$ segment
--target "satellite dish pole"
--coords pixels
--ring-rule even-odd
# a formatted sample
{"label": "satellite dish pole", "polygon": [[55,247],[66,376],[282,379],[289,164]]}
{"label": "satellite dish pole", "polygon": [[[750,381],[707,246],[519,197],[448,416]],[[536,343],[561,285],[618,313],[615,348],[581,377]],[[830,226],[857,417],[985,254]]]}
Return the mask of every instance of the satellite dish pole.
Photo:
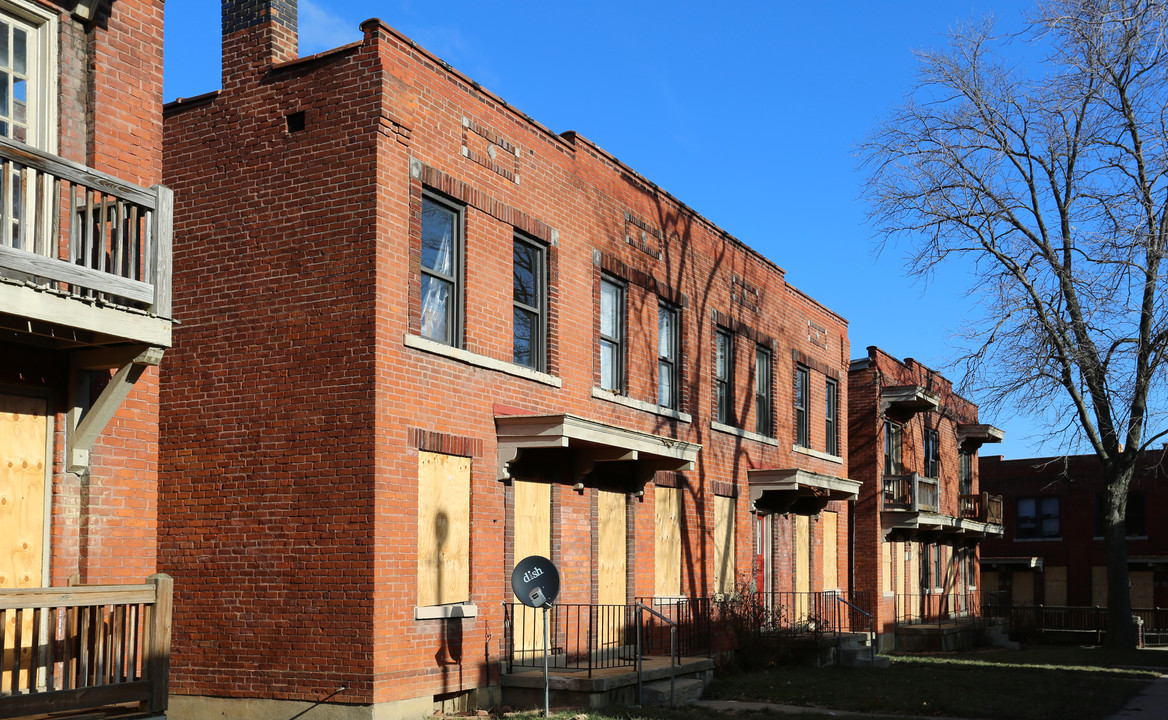
{"label": "satellite dish pole", "polygon": [[550,643],[548,613],[560,589],[560,578],[556,566],[548,559],[541,556],[530,556],[520,561],[513,570],[511,580],[514,593],[521,603],[534,609],[543,608],[543,629],[544,639],[543,656],[545,707],[545,717],[550,717],[549,653]]}

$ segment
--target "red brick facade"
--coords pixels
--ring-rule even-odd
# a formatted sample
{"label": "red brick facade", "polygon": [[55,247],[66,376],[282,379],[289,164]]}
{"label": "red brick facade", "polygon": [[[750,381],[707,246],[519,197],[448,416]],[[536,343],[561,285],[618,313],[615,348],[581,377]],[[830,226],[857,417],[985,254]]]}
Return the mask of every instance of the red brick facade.
{"label": "red brick facade", "polygon": [[[680,491],[678,592],[694,598],[715,593],[715,497],[733,498],[733,579],[749,583],[755,570],[750,473],[771,470],[845,479],[848,339],[846,321],[787,284],[781,269],[579,135],[555,135],[377,20],[365,22],[362,42],[295,61],[295,45],[273,2],[252,2],[255,18],[233,16],[224,39],[223,90],[167,106],[165,179],[176,191],[175,303],[182,317],[162,382],[163,419],[160,565],[176,579],[172,688],[181,695],[372,704],[427,701],[498,685],[505,634],[501,604],[513,601],[508,579],[517,555],[518,482],[550,487],[548,544],[564,580],[560,603],[598,602],[600,491],[623,493],[627,513],[626,600],[658,594],[655,491],[669,486]],[[434,528],[419,526],[422,457],[470,457],[468,595],[475,617],[419,620],[419,545]],[[453,347],[426,337],[423,285],[434,261],[421,235],[428,199],[459,214],[456,333]],[[543,249],[546,275],[544,363],[534,371],[514,361],[513,246],[517,235]],[[623,287],[619,391],[601,390],[601,296],[605,278]],[[677,408],[658,407],[658,317],[662,301],[676,308],[679,324]],[[726,423],[713,423],[716,328],[734,337],[731,407]],[[794,380],[797,363],[809,369],[809,448],[795,448]],[[755,373],[759,347],[771,356],[770,434],[758,434]],[[838,380],[838,445],[828,454],[823,410],[827,378]],[[559,450],[520,434],[528,416],[566,427]],[[848,505],[837,501],[838,584],[846,586]],[[784,543],[779,520],[774,547]]]}
{"label": "red brick facade", "polygon": [[[980,458],[982,488],[1003,495],[1005,533],[1001,538],[987,539],[982,548],[983,595],[1012,605],[1106,606],[1106,554],[1098,510],[1105,488],[1098,458],[1093,455],[1005,460],[1001,455]],[[1127,547],[1133,608],[1146,609],[1168,605],[1168,539],[1155,519],[1168,513],[1168,478],[1163,450],[1146,453],[1138,464],[1130,486],[1127,521]]]}
{"label": "red brick facade", "polygon": [[[119,346],[119,338],[53,328],[20,318],[20,309],[4,308],[0,315],[6,331],[0,343],[0,394],[43,400],[51,430],[50,550],[45,584],[66,585],[72,576],[87,584],[140,583],[155,570],[157,469],[157,372],[153,367],[145,372],[92,447],[88,467],[82,472],[66,472],[66,438],[76,371],[71,369],[71,359],[84,350]],[[119,0],[113,3],[98,3],[98,16],[92,21],[73,14],[78,2],[0,3],[0,9],[24,17],[31,7],[53,27],[47,46],[34,61],[50,63],[55,56],[55,67],[46,68],[57,88],[50,107],[35,110],[56,118],[36,146],[67,160],[115,175],[145,188],[161,181],[162,124],[161,119],[163,0]],[[100,373],[92,373],[94,399],[103,381]]]}
{"label": "red brick facade", "polygon": [[[984,442],[1000,442],[1001,432],[978,423],[978,407],[954,392],[950,380],[910,358],[901,362],[876,347],[869,347],[867,356],[852,362],[849,377],[850,478],[864,483],[855,510],[854,542],[856,547],[853,588],[873,593],[875,620],[882,647],[891,647],[897,624],[919,624],[941,613],[976,616],[977,556],[980,538],[1001,533],[1000,524],[981,511],[982,496],[977,477],[976,449]],[[886,462],[886,433],[891,433],[893,448],[898,427],[900,463]],[[926,457],[926,433],[935,433],[934,464]],[[968,453],[968,485],[961,487],[962,453]],[[941,596],[939,602],[924,596]]]}

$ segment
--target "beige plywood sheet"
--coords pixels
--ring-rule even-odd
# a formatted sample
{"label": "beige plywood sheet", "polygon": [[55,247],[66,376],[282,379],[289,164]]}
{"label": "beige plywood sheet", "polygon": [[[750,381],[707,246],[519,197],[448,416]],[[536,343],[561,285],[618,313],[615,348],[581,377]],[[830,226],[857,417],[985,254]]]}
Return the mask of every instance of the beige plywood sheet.
{"label": "beige plywood sheet", "polygon": [[599,490],[597,494],[598,528],[598,603],[602,605],[625,604],[627,589],[627,518],[626,495],[623,493]]}
{"label": "beige plywood sheet", "polygon": [[980,585],[983,599],[992,598],[996,600],[1001,596],[996,595],[999,585],[999,581],[998,572],[993,570],[981,570]]}
{"label": "beige plywood sheet", "polygon": [[1046,566],[1044,570],[1044,604],[1052,606],[1067,606],[1067,568],[1063,566]]}
{"label": "beige plywood sheet", "polygon": [[820,522],[823,538],[823,590],[839,590],[838,575],[838,513],[829,511],[822,513]]}
{"label": "beige plywood sheet", "polygon": [[735,551],[734,546],[736,519],[734,498],[714,496],[714,536],[715,592],[729,594],[734,592],[735,576]]}
{"label": "beige plywood sheet", "polygon": [[1153,571],[1130,571],[1131,597],[1131,608],[1136,609],[1154,609]]}
{"label": "beige plywood sheet", "polygon": [[[512,484],[514,501],[513,543],[515,563],[529,556],[536,555],[551,559],[551,488],[550,484],[515,480]],[[513,646],[521,655],[542,653],[545,611],[523,607],[515,609],[518,614],[514,626]]]}
{"label": "beige plywood sheet", "polygon": [[681,591],[681,548],[680,525],[682,495],[680,488],[655,487],[655,595],[660,596],[679,596]]}
{"label": "beige plywood sheet", "polygon": [[469,530],[470,458],[419,451],[418,570],[418,604],[423,606],[469,601]]}
{"label": "beige plywood sheet", "polygon": [[807,620],[810,585],[810,519],[804,515],[795,515],[795,521],[794,576],[794,590],[796,594],[794,600],[794,606],[795,622],[801,624]]}
{"label": "beige plywood sheet", "polygon": [[1092,588],[1092,605],[1098,607],[1107,607],[1107,571],[1105,566],[1092,566],[1091,570]]}
{"label": "beige plywood sheet", "polygon": [[[44,574],[48,419],[46,401],[42,398],[0,394],[0,591],[41,586]],[[31,666],[32,642],[34,638],[32,613],[26,613],[21,629],[21,648],[15,646],[16,616],[13,611],[2,615],[4,641],[0,654],[3,667],[14,668],[14,655],[19,651],[21,658],[20,667]],[[11,672],[0,673],[0,687],[12,687]],[[17,686],[27,687],[27,674],[23,670]]]}
{"label": "beige plywood sheet", "polygon": [[1034,573],[1027,570],[1012,572],[1012,580],[1011,599],[1014,605],[1029,606],[1034,605]]}
{"label": "beige plywood sheet", "polygon": [[913,542],[904,543],[906,551],[906,593],[912,596],[917,596],[921,594],[920,580],[923,567],[922,563],[927,563],[929,559],[925,550],[926,546],[922,544]]}
{"label": "beige plywood sheet", "polygon": [[893,593],[895,572],[893,544],[887,541],[880,541],[881,553],[881,591],[885,594]]}

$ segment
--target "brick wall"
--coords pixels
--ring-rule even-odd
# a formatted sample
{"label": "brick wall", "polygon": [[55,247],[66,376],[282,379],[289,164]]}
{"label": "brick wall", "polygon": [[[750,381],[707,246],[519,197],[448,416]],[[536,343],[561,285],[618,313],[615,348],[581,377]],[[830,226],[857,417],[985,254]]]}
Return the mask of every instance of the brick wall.
{"label": "brick wall", "polygon": [[[556,135],[493,96],[380,22],[368,21],[363,42],[315,58],[286,62],[296,49],[276,21],[240,19],[224,40],[224,90],[166,108],[166,180],[176,191],[175,305],[182,317],[162,380],[163,419],[160,566],[177,577],[172,689],[183,694],[316,700],[345,685],[335,702],[370,703],[442,695],[496,683],[505,641],[500,604],[510,599],[512,500],[498,476],[495,414],[568,413],[611,426],[702,445],[695,468],[682,474],[682,590],[708,596],[713,586],[713,482],[728,484],[736,493],[736,569],[751,574],[752,530],[746,472],[755,468],[797,468],[844,477],[841,462],[793,451],[793,381],[796,356],[814,367],[812,408],[821,408],[825,377],[843,375],[850,349],[844,320],[787,284],[782,270],[577,134]],[[415,620],[418,432],[473,438],[471,498],[471,595],[479,616],[456,622]],[[416,341],[420,324],[420,210],[424,187],[466,206],[462,353],[431,351]],[[577,494],[571,462],[560,459],[538,477],[552,484],[553,554],[562,571],[565,601],[591,602],[598,557],[593,540],[596,489],[630,481],[627,471],[595,472]],[[511,368],[511,244],[516,230],[548,244],[548,366],[535,379]],[[736,424],[753,431],[754,344],[772,347],[774,440],[712,429],[714,327],[729,327],[736,335]],[[627,283],[626,392],[617,402],[596,397],[598,288],[604,271]],[[655,411],[657,298],[681,307],[682,415]],[[654,591],[654,509],[651,480],[629,504],[629,599]],[[823,451],[822,415],[816,414],[811,444]],[[303,112],[304,130],[290,133],[287,115]],[[840,384],[840,424],[846,427],[847,389]]]}

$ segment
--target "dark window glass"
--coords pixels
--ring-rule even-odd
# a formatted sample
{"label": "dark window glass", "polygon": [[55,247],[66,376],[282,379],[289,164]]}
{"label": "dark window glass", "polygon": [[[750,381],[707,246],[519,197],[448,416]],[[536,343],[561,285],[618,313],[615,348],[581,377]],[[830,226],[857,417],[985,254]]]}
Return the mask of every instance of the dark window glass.
{"label": "dark window glass", "polygon": [[460,214],[456,209],[425,196],[422,203],[421,248],[422,256],[421,301],[421,335],[445,344],[456,345],[458,340],[457,309],[460,301],[458,265],[461,257]]}
{"label": "dark window glass", "polygon": [[624,296],[624,286],[606,276],[601,282],[600,311],[600,381],[602,389],[617,392],[623,392]]}
{"label": "dark window glass", "polygon": [[937,431],[933,429],[925,429],[924,434],[924,459],[923,476],[930,478],[937,478],[939,475],[940,453],[939,448],[939,436]]}
{"label": "dark window glass", "polygon": [[772,384],[772,361],[770,351],[766,348],[759,346],[756,350],[755,404],[756,422],[756,432],[766,436],[773,435],[771,390]]}
{"label": "dark window glass", "polygon": [[513,358],[515,363],[539,370],[544,370],[544,314],[546,291],[544,279],[544,251],[542,247],[518,237],[514,239],[513,266]]}
{"label": "dark window glass", "polygon": [[1060,516],[1060,502],[1057,496],[1019,498],[1017,502],[1017,513],[1015,527],[1015,538],[1056,538],[1061,537]]}
{"label": "dark window glass", "polygon": [[732,424],[732,384],[734,357],[733,338],[727,330],[719,328],[716,333],[715,388],[716,420],[721,423]]}
{"label": "dark window glass", "polygon": [[678,408],[678,367],[679,341],[678,312],[676,308],[665,303],[660,303],[658,315],[658,404],[663,407],[673,409]]}
{"label": "dark window glass", "polygon": [[803,447],[810,447],[809,404],[810,400],[809,369],[803,366],[797,366],[795,380],[795,409],[796,445]]}
{"label": "dark window glass", "polygon": [[[1146,512],[1146,497],[1143,491],[1129,490],[1125,518],[1125,537],[1147,537]],[[1104,537],[1104,512],[1106,501],[1105,493],[1096,493],[1095,537]]]}
{"label": "dark window glass", "polygon": [[832,455],[839,455],[838,421],[837,422],[838,406],[838,383],[832,379],[827,379],[825,388],[826,392],[825,405],[825,451]]}
{"label": "dark window glass", "polygon": [[902,439],[902,430],[900,425],[887,420],[884,423],[884,474],[889,475],[902,475],[901,451]]}

